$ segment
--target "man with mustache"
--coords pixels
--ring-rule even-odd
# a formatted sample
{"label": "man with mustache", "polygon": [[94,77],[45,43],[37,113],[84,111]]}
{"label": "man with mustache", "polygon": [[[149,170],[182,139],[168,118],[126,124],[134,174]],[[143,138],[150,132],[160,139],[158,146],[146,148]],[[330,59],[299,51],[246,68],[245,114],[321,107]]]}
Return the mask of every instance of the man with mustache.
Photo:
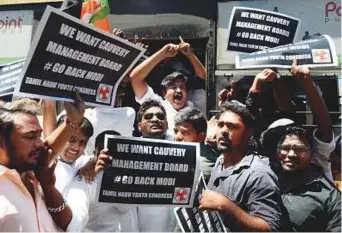
{"label": "man with mustache", "polygon": [[208,210],[219,211],[226,226],[232,231],[280,231],[283,224],[280,193],[278,181],[276,176],[269,167],[268,159],[257,154],[247,150],[248,146],[248,142],[252,134],[253,128],[254,118],[245,106],[236,100],[221,104],[217,126],[217,149],[221,154],[213,168],[211,176],[208,185],[208,190],[203,191],[200,200],[200,209]]}
{"label": "man with mustache", "polygon": [[[147,138],[159,139],[172,140],[172,136],[167,133],[167,129],[168,125],[166,117],[166,112],[162,104],[158,101],[150,99],[144,102],[143,102],[137,114],[138,124],[139,131],[142,133],[142,137]],[[174,230],[176,225],[176,220],[174,216],[172,207],[160,207],[138,206],[138,213],[139,231],[144,232],[170,232]]]}
{"label": "man with mustache", "polygon": [[291,230],[295,231],[308,232],[316,231],[325,232],[329,231],[336,232],[341,232],[341,194],[331,181],[332,181],[330,158],[330,153],[335,149],[334,135],[332,129],[332,124],[326,107],[323,100],[320,96],[309,70],[307,66],[297,66],[295,59],[292,65],[292,72],[296,81],[300,83],[305,92],[308,103],[309,103],[317,123],[317,129],[311,134],[302,126],[288,119],[280,119],[272,123],[262,134],[262,143],[264,151],[266,151],[272,160],[272,167],[278,176],[284,205],[289,215]]}
{"label": "man with mustache", "polygon": [[[72,217],[71,211],[60,193],[55,187],[55,177],[53,171],[56,163],[50,166],[56,155],[63,147],[69,136],[78,128],[79,124],[83,117],[85,107],[83,102],[78,94],[75,97],[75,106],[70,103],[65,103],[67,114],[67,120],[59,127],[43,142],[41,138],[41,128],[37,116],[39,112],[39,107],[35,101],[28,99],[21,99],[15,100],[10,103],[0,105],[0,207],[0,231],[58,231],[56,225],[61,229],[65,230]],[[53,148],[48,150],[47,145]]]}
{"label": "man with mustache", "polygon": [[140,64],[135,68],[133,70],[130,75],[132,87],[135,93],[136,101],[140,104],[150,98],[155,99],[161,102],[166,111],[169,131],[171,135],[173,134],[174,122],[174,117],[178,111],[186,106],[193,106],[193,102],[187,101],[188,95],[187,78],[181,73],[176,71],[168,75],[162,80],[161,85],[163,89],[163,98],[155,93],[151,87],[147,85],[145,79],[152,70],[161,62],[165,59],[175,57],[180,52],[184,54],[190,61],[195,71],[195,75],[205,80],[206,76],[206,72],[204,67],[192,51],[189,44],[182,41],[179,45],[173,44],[168,44]]}

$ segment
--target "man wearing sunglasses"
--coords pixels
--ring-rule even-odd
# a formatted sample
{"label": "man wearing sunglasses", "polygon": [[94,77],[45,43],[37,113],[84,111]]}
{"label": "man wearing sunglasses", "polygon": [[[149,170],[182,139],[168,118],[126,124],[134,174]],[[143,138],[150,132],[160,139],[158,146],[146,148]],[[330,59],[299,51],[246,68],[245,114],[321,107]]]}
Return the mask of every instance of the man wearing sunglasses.
{"label": "man wearing sunglasses", "polygon": [[[166,116],[166,112],[162,104],[158,101],[152,99],[148,99],[147,101],[143,102],[137,114],[138,124],[139,130],[144,138],[150,138],[159,139],[172,140],[172,135],[167,134],[167,130],[168,126]],[[139,230],[142,232],[172,232],[175,228],[176,224],[176,220],[174,216],[172,207],[160,207],[138,206],[138,214]]]}

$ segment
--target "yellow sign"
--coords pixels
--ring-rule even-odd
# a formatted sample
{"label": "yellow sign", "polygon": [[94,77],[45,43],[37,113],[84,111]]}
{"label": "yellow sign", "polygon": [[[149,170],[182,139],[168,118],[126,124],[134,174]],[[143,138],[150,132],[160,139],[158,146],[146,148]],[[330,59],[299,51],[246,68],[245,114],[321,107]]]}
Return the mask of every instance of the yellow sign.
{"label": "yellow sign", "polygon": [[41,3],[59,2],[63,2],[63,0],[0,0],[0,5],[11,5],[24,4]]}

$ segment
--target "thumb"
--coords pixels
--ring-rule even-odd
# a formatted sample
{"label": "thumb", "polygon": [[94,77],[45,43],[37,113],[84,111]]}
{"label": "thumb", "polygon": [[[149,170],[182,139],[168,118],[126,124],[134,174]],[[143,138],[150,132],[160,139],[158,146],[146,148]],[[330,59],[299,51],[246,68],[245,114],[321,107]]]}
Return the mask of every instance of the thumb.
{"label": "thumb", "polygon": [[56,166],[58,162],[58,161],[59,160],[55,159],[50,167],[51,170],[55,170]]}
{"label": "thumb", "polygon": [[297,62],[295,57],[293,57],[292,63],[292,67],[293,67],[297,65]]}

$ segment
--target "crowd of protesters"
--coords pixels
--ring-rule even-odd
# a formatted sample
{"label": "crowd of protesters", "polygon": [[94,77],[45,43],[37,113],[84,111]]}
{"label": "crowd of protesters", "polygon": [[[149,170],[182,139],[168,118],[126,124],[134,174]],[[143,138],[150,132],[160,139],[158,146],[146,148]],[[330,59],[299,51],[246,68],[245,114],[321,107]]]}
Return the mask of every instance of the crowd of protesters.
{"label": "crowd of protesters", "polygon": [[[181,39],[179,44],[167,44],[133,69],[125,80],[131,85],[137,102],[140,106],[136,114],[137,129],[142,138],[170,140],[200,143],[200,168],[208,187],[199,197],[199,209],[219,212],[227,229],[231,231],[332,231],[341,232],[341,192],[334,186],[330,155],[335,150],[335,139],[327,109],[306,66],[299,66],[293,60],[292,71],[293,77],[285,77],[301,85],[318,124],[313,133],[289,118],[265,119],[264,113],[268,106],[261,101],[264,83],[271,83],[275,104],[280,111],[286,112],[292,109],[291,89],[283,79],[277,79],[275,70],[266,69],[256,75],[246,99],[241,98],[233,82],[229,90],[221,90],[218,97],[220,107],[218,115],[207,121],[204,110],[205,91],[198,89],[189,93],[189,78],[178,70],[168,74],[161,82],[162,96],[157,94],[145,79],[158,64],[179,54],[183,54],[192,65],[196,78],[206,80],[206,71],[189,44]],[[74,103],[64,103],[64,112],[57,117],[56,101],[44,100],[39,104],[34,100],[23,98],[0,104],[0,231],[49,231],[168,232],[178,231],[172,206],[156,207],[98,203],[95,196],[100,182],[100,175],[113,157],[104,146],[104,134],[120,135],[115,125],[99,132],[97,123],[85,114],[86,107],[79,94],[75,92]],[[96,139],[90,154],[85,152],[88,141],[94,135]],[[133,122],[126,128],[133,129]],[[37,116],[43,111],[42,117]]]}

